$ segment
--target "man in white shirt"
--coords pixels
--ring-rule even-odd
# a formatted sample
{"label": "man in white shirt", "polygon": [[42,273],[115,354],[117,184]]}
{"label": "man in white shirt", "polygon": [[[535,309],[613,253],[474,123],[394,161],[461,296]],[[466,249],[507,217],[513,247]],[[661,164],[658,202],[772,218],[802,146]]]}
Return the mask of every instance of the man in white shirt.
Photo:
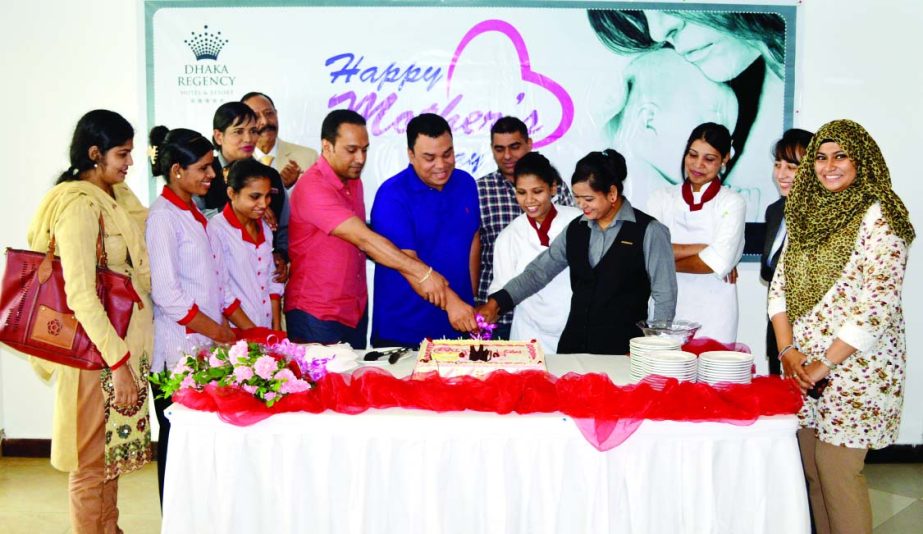
{"label": "man in white shirt", "polygon": [[253,156],[257,160],[278,170],[288,195],[292,188],[304,171],[313,165],[318,156],[316,151],[307,147],[284,141],[278,137],[278,118],[277,111],[271,98],[263,93],[257,92],[250,92],[242,97],[241,102],[249,106],[257,116],[258,122],[259,136]]}

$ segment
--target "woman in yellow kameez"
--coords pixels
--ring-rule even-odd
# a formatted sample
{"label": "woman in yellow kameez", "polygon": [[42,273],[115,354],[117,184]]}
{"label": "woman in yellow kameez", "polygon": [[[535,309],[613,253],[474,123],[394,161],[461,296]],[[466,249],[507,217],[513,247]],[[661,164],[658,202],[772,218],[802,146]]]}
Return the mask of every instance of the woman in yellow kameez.
{"label": "woman in yellow kameez", "polygon": [[[46,381],[55,375],[56,401],[53,426],[51,464],[58,469],[69,472],[70,520],[74,533],[121,532],[118,526],[117,492],[118,476],[138,469],[151,459],[151,451],[146,382],[152,349],[153,328],[149,261],[144,238],[146,210],[124,182],[128,168],[132,165],[133,129],[123,117],[113,111],[93,110],[82,117],[76,127],[70,149],[70,166],[43,200],[30,226],[28,238],[32,250],[45,251],[53,234],[64,276],[68,304],[109,367],[100,371],[86,371],[33,359],[33,365]],[[142,301],[135,308],[125,338],[118,337],[96,293],[96,248],[100,214],[105,224],[104,242],[110,270],[128,275]]]}

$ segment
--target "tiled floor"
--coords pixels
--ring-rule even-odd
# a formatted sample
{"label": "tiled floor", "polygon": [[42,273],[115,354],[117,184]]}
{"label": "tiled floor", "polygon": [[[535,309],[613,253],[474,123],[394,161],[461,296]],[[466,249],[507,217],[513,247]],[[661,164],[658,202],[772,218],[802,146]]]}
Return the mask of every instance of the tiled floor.
{"label": "tiled floor", "polygon": [[[67,475],[52,468],[47,458],[43,459],[4,457],[0,459],[0,534],[61,534],[70,532],[68,512]],[[120,527],[128,534],[152,534],[160,532],[160,512],[158,498],[156,464],[149,464],[140,471],[121,477],[119,483]]]}
{"label": "tiled floor", "polygon": [[923,531],[923,464],[871,464],[866,466],[865,473],[868,482],[873,512],[874,534],[894,534],[917,533]]}
{"label": "tiled floor", "polygon": [[[61,534],[69,532],[67,509],[67,475],[51,468],[47,459],[13,458],[0,458],[0,534]],[[874,534],[909,534],[923,531],[923,464],[870,464],[865,470],[869,485],[874,518]],[[156,464],[150,464],[140,471],[121,478],[119,490],[120,526],[129,534],[156,533],[160,531],[160,518],[157,491]]]}

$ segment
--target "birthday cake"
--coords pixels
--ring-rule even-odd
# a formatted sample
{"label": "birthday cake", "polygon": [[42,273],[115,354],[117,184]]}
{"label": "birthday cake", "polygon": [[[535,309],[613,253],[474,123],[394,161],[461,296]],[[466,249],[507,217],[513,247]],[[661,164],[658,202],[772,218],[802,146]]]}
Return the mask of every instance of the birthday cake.
{"label": "birthday cake", "polygon": [[421,344],[413,374],[416,378],[425,373],[434,372],[445,378],[464,376],[483,377],[496,370],[503,370],[512,373],[529,370],[546,371],[543,351],[538,341],[511,341],[466,339],[452,340],[433,340],[427,339]]}

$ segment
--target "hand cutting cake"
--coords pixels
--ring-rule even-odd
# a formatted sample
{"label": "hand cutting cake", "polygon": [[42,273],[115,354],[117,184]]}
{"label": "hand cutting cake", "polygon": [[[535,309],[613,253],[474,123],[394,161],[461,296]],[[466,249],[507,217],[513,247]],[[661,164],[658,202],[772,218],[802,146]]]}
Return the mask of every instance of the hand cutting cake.
{"label": "hand cutting cake", "polygon": [[513,373],[528,370],[546,371],[543,351],[538,341],[511,341],[466,339],[452,340],[433,340],[427,339],[421,344],[413,374],[415,379],[425,373],[434,372],[445,378],[464,376],[483,377],[492,372],[500,369]]}

